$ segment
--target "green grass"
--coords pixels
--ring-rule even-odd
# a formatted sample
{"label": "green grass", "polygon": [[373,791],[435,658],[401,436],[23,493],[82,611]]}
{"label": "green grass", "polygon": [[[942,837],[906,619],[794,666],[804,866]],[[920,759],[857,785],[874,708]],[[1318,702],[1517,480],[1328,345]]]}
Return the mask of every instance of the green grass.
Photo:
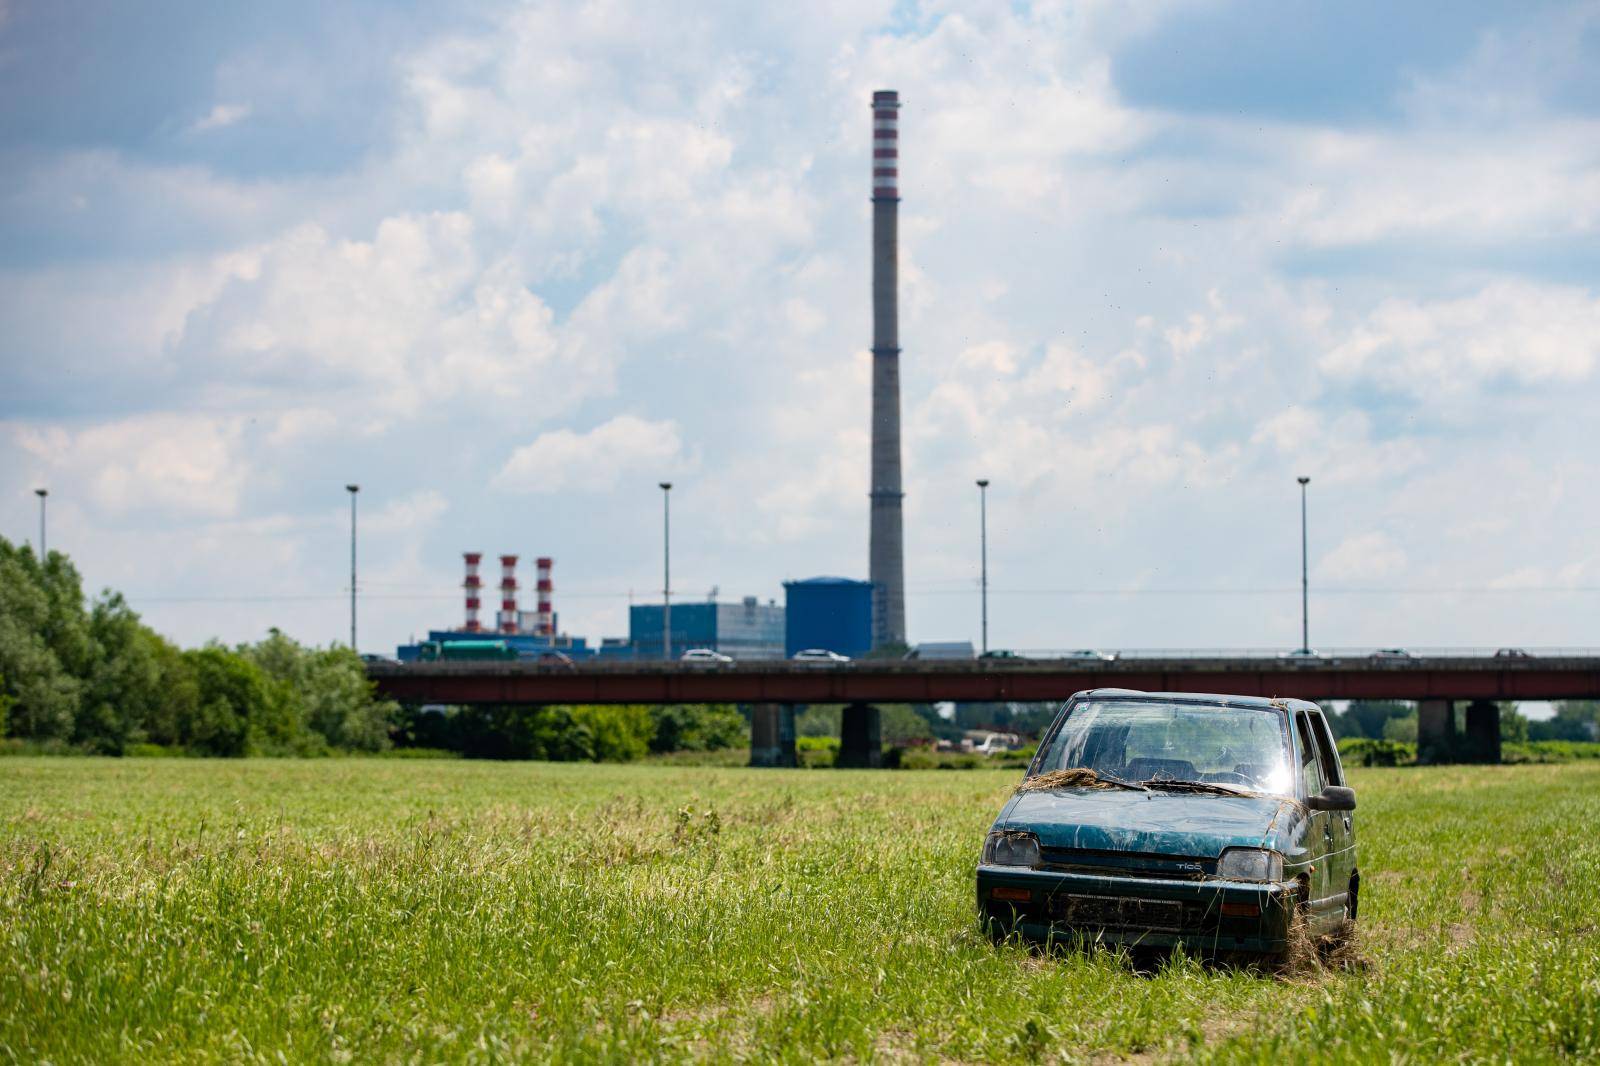
{"label": "green grass", "polygon": [[1143,976],[1105,952],[1048,957],[990,944],[975,931],[970,878],[981,836],[1017,773],[778,771],[660,765],[608,766],[390,760],[241,761],[15,758],[0,761],[0,1059],[35,1061],[225,1060],[776,1059],[1114,1060],[1126,1056],[1227,1061],[1552,1060],[1600,1056],[1600,764],[1357,771],[1365,969],[1289,980],[1207,968],[1181,959]]}

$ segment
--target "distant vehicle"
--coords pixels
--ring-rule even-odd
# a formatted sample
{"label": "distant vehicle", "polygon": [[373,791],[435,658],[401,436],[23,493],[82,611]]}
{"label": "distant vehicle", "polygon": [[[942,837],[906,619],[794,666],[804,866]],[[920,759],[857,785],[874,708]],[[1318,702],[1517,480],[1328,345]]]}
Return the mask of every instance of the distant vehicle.
{"label": "distant vehicle", "polygon": [[1372,653],[1370,658],[1378,660],[1410,660],[1416,657],[1404,648],[1388,648],[1378,650]]}
{"label": "distant vehicle", "polygon": [[1021,738],[1016,734],[1010,733],[990,732],[979,741],[974,743],[971,750],[976,753],[987,755],[998,754],[1007,751],[1016,750],[1021,747]]}
{"label": "distant vehicle", "polygon": [[1061,657],[1062,659],[1073,660],[1111,662],[1116,661],[1119,656],[1115,653],[1110,653],[1094,649],[1080,649],[1066,652]]}
{"label": "distant vehicle", "polygon": [[1027,658],[1015,651],[1009,650],[991,650],[978,655],[979,660],[1023,660]]}
{"label": "distant vehicle", "polygon": [[1278,660],[1297,662],[1311,663],[1325,661],[1326,656],[1322,653],[1313,649],[1302,648],[1278,654]]}
{"label": "distant vehicle", "polygon": [[973,660],[976,656],[975,649],[970,641],[947,641],[945,642],[923,642],[908,650],[902,657],[906,660]]}
{"label": "distant vehicle", "polygon": [[852,660],[847,656],[825,649],[805,649],[798,652],[792,657],[792,661],[800,663],[831,664],[839,664],[848,663]]}
{"label": "distant vehicle", "polygon": [[1494,654],[1492,658],[1501,659],[1511,659],[1522,660],[1535,658],[1535,656],[1523,649],[1519,648],[1508,648],[1499,648]]}
{"label": "distant vehicle", "polygon": [[518,659],[517,651],[504,640],[457,640],[453,641],[427,641],[420,645],[418,658],[422,661],[503,661]]}
{"label": "distant vehicle", "polygon": [[685,651],[680,658],[680,662],[686,663],[723,664],[730,664],[735,661],[732,657],[709,648],[693,648]]}
{"label": "distant vehicle", "polygon": [[371,653],[362,653],[360,656],[361,662],[369,664],[385,664],[398,662],[398,660],[392,658],[384,655]]}
{"label": "distant vehicle", "polygon": [[540,653],[537,657],[537,662],[542,665],[556,665],[570,667],[575,667],[574,661],[570,656],[563,652],[555,650],[547,650]]}

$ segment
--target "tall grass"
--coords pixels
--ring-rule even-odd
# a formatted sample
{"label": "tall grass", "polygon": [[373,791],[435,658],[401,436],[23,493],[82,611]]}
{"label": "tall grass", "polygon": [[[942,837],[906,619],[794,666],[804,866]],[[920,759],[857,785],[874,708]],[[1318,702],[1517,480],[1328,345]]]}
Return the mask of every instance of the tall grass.
{"label": "tall grass", "polygon": [[1600,1055],[1600,765],[1359,770],[1364,969],[1285,981],[1178,960],[1143,976],[1106,952],[1047,957],[982,939],[973,918],[971,873],[983,832],[1017,777],[1015,772],[770,771],[711,767],[494,764],[457,761],[85,760],[17,757],[0,762],[0,1057],[31,1061],[226,1060],[705,1059],[927,1058],[1004,1061],[1134,1055],[1224,1060],[1543,1059]]}

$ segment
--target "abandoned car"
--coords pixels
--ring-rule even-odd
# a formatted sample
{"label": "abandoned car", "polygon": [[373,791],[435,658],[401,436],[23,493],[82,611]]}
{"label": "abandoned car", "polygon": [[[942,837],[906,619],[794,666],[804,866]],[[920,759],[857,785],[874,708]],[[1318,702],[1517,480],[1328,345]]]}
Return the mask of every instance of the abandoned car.
{"label": "abandoned car", "polygon": [[1079,693],[1065,703],[1044,735],[1027,775],[992,824],[976,874],[979,918],[995,938],[1016,934],[1031,940],[1083,940],[1143,949],[1177,946],[1203,954],[1285,955],[1295,937],[1338,938],[1356,918],[1359,881],[1353,814],[1356,794],[1346,786],[1336,746],[1319,707],[1306,701],[1103,689]]}

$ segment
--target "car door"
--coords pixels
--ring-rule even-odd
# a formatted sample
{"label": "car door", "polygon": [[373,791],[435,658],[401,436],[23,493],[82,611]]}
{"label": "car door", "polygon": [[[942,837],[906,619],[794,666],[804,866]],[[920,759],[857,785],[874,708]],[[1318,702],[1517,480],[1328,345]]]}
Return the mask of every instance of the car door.
{"label": "car door", "polygon": [[[1303,844],[1311,867],[1308,873],[1308,901],[1315,919],[1328,909],[1329,882],[1328,855],[1333,849],[1333,838],[1329,811],[1309,810]],[[1296,741],[1302,800],[1321,795],[1325,782],[1309,717],[1304,710],[1295,713]]]}
{"label": "car door", "polygon": [[[1353,812],[1347,811],[1326,812],[1331,845],[1327,858],[1328,874],[1328,894],[1342,905],[1356,867],[1355,834],[1353,824]],[[1326,720],[1321,713],[1308,713],[1317,749],[1319,766],[1326,785],[1346,785],[1335,744]]]}

